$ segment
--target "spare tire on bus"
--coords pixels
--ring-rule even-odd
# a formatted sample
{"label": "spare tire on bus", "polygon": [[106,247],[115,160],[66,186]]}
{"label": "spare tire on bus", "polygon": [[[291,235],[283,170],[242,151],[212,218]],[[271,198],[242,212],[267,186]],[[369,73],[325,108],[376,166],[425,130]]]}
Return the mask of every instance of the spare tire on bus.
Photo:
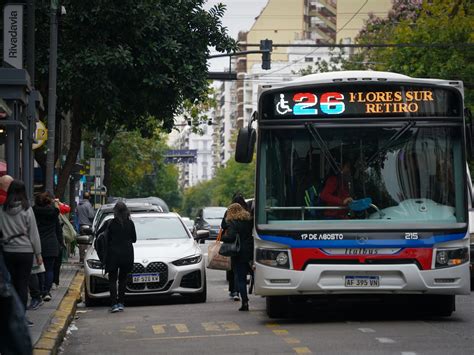
{"label": "spare tire on bus", "polygon": [[254,148],[256,140],[256,133],[254,128],[247,126],[239,129],[235,151],[235,160],[240,163],[250,163],[253,158]]}

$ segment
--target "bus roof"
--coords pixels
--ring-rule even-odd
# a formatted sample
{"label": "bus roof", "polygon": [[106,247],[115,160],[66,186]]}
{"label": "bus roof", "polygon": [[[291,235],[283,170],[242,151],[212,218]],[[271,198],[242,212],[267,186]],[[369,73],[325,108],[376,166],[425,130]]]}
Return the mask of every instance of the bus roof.
{"label": "bus roof", "polygon": [[262,85],[262,89],[267,89],[285,87],[289,87],[297,85],[330,83],[345,82],[368,82],[372,81],[377,82],[388,82],[392,81],[397,82],[419,83],[445,85],[457,88],[463,94],[463,85],[462,81],[456,80],[451,80],[420,78],[414,78],[401,74],[391,72],[375,71],[366,70],[368,71],[337,71],[312,74],[300,77],[288,82],[272,85]]}

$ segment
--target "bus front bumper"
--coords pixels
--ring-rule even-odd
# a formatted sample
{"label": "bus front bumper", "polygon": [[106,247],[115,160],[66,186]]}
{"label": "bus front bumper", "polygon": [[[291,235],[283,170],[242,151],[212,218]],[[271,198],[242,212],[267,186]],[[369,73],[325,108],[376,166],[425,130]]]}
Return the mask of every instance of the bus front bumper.
{"label": "bus front bumper", "polygon": [[[420,270],[415,264],[397,265],[309,265],[302,271],[289,270],[267,266],[257,263],[255,273],[255,294],[263,296],[281,296],[335,294],[372,294],[377,293],[384,294],[418,294],[416,293],[455,295],[466,295],[470,293],[470,279],[469,262],[458,266],[433,270]],[[379,283],[377,287],[346,287],[345,282],[347,276],[352,277],[378,277]]]}

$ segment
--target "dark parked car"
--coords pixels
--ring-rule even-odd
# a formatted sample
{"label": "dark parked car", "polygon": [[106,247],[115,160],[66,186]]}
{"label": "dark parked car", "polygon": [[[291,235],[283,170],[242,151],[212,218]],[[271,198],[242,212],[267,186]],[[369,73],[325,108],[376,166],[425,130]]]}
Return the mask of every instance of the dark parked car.
{"label": "dark parked car", "polygon": [[193,234],[196,237],[198,230],[209,230],[209,239],[216,239],[219,231],[222,219],[226,211],[226,207],[206,207],[199,210],[196,219],[195,217],[195,222]]}

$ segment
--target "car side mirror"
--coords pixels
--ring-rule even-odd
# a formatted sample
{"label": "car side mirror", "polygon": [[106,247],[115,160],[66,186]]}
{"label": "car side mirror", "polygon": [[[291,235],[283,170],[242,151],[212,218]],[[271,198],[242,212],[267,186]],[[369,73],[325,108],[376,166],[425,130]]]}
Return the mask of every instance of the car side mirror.
{"label": "car side mirror", "polygon": [[93,237],[92,235],[78,235],[76,238],[78,245],[92,245]]}
{"label": "car side mirror", "polygon": [[198,240],[208,239],[210,236],[210,232],[207,230],[199,230],[196,232],[196,236],[195,239]]}

